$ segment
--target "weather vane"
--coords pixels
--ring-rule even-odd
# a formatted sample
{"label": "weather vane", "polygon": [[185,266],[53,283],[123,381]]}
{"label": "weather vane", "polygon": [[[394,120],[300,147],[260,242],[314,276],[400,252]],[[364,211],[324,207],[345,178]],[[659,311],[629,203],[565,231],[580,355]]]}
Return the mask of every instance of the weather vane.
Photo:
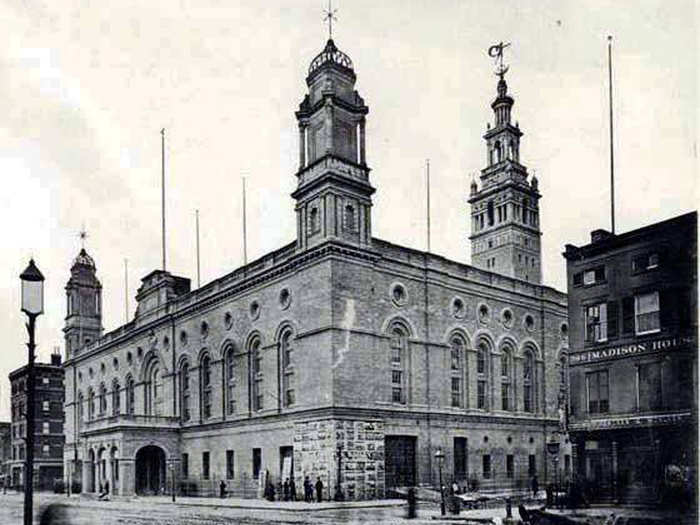
{"label": "weather vane", "polygon": [[88,234],[85,228],[85,225],[83,224],[81,229],[78,235],[81,241],[81,247],[84,251],[85,243],[86,238],[87,240]]}
{"label": "weather vane", "polygon": [[328,0],[328,9],[324,13],[324,20],[327,20],[328,24],[329,39],[332,39],[332,24],[333,20],[338,20],[335,16],[337,9],[332,9],[331,0]]}
{"label": "weather vane", "polygon": [[509,68],[508,66],[504,65],[503,60],[503,55],[504,49],[510,45],[510,43],[506,43],[500,42],[499,44],[493,45],[489,47],[488,51],[488,55],[493,58],[494,58],[497,65],[495,74],[502,79]]}

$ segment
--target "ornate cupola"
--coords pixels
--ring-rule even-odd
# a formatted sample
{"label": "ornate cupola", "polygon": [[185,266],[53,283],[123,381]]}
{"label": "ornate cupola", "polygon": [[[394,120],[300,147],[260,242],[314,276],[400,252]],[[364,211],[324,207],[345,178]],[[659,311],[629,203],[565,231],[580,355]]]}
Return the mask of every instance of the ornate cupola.
{"label": "ornate cupola", "polygon": [[508,87],[504,77],[509,67],[502,65],[503,49],[508,46],[501,43],[490,48],[489,55],[501,62],[496,72],[499,77],[496,98],[491,105],[494,113],[494,125],[488,124],[484,137],[487,151],[487,166],[481,170],[480,189],[472,182],[469,200],[472,218],[471,237],[472,264],[480,268],[539,284],[541,283],[541,256],[538,200],[541,196],[538,190],[538,181],[534,176],[529,183],[527,169],[520,161],[520,139],[523,135],[517,122],[513,126],[510,115],[515,101],[508,93]]}
{"label": "ornate cupola", "polygon": [[337,48],[333,40],[329,38],[324,49],[311,62],[306,80],[309,92],[302,101],[296,114],[299,127],[299,169],[297,173],[298,185],[292,196],[296,201],[297,225],[297,247],[302,250],[330,239],[338,240],[358,246],[369,246],[371,242],[371,196],[375,190],[370,183],[365,154],[365,117],[369,111],[363,99],[354,88],[356,79],[352,62],[348,56]]}
{"label": "ornate cupola", "polygon": [[102,301],[101,294],[102,286],[96,275],[96,266],[94,260],[83,247],[73,262],[70,271],[71,275],[65,288],[67,300],[67,311],[63,330],[65,341],[66,358],[68,359],[78,352],[81,347],[98,339],[102,334]]}

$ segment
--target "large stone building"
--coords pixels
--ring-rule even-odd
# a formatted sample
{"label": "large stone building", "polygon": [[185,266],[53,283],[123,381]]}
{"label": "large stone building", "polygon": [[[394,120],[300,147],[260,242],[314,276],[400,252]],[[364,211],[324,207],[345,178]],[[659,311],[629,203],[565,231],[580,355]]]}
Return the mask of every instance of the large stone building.
{"label": "large stone building", "polygon": [[66,329],[66,466],[81,474],[85,490],[95,490],[106,481],[119,494],[164,492],[175,485],[190,493],[213,494],[222,478],[232,493],[252,497],[266,472],[273,482],[293,476],[300,491],[305,477],[320,477],[330,498],[340,487],[346,499],[382,498],[392,487],[437,483],[436,450],[444,451],[446,478],[487,488],[524,486],[534,472],[545,482],[552,465],[546,461],[545,441],[561,428],[557,413],[562,402],[561,359],[567,344],[566,295],[541,284],[537,185],[519,161],[519,128],[510,124],[511,99],[504,80],[499,81],[495,127],[485,135],[491,160],[482,173],[482,189],[473,186],[475,267],[372,237],[372,187],[365,158],[365,119],[369,109],[355,88],[356,77],[352,61],[330,41],[309,66],[307,92],[296,113],[299,125],[299,163],[295,193],[297,240],[194,291],[189,280],[157,269],[142,279],[133,320],[103,336],[100,310],[101,292],[94,261],[82,251],[70,272]]}
{"label": "large stone building", "polygon": [[684,489],[696,496],[697,442],[697,214],[692,213],[617,235],[600,230],[591,233],[591,243],[580,247],[566,245],[571,340],[570,367],[570,431],[575,453],[575,469],[581,481],[590,488],[588,497],[601,500],[640,501],[647,503],[678,499]]}
{"label": "large stone building", "polygon": [[[35,363],[35,411],[34,465],[33,482],[35,487],[41,490],[52,489],[55,480],[63,478],[64,416],[64,371],[61,365],[61,353],[52,353],[50,363]],[[26,434],[27,426],[26,417],[27,401],[26,397],[27,369],[26,365],[9,373],[11,388],[11,459],[7,465],[11,487],[21,487],[25,484],[26,448]]]}

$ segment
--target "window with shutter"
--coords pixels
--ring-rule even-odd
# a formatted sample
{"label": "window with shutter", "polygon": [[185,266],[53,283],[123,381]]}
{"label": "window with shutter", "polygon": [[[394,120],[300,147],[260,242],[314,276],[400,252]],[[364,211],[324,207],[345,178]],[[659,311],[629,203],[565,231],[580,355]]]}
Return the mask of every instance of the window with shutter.
{"label": "window with shutter", "polygon": [[608,339],[613,339],[617,338],[618,334],[618,305],[616,301],[609,301],[607,304],[607,314],[608,318],[607,333]]}

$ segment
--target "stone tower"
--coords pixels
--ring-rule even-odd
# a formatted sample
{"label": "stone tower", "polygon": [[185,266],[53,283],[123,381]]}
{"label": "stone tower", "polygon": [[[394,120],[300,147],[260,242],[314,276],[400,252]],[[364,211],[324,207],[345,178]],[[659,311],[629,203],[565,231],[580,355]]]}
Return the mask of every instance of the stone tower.
{"label": "stone tower", "polygon": [[83,248],[73,262],[71,269],[71,276],[65,288],[67,299],[67,311],[64,330],[66,358],[72,357],[85,345],[98,339],[102,334],[102,303],[101,294],[102,286],[96,276],[96,269],[94,261]]}
{"label": "stone tower", "polygon": [[518,123],[511,124],[511,112],[514,100],[507,92],[507,85],[502,70],[497,87],[497,97],[491,105],[495,116],[493,128],[489,123],[484,137],[487,148],[487,166],[480,171],[481,189],[472,181],[469,202],[471,206],[471,236],[472,264],[476,267],[541,285],[541,250],[538,203],[540,196],[537,179],[534,175],[528,183],[528,171],[520,162],[520,139],[522,135]]}
{"label": "stone tower", "polygon": [[365,155],[365,117],[368,111],[361,96],[354,89],[356,78],[350,58],[337,48],[330,38],[324,49],[311,63],[306,81],[309,91],[296,112],[299,128],[299,156],[298,185],[292,196],[296,201],[297,227],[297,248],[305,249],[330,239],[338,240],[358,246],[369,246],[371,242],[371,196],[375,190],[370,184]]}

